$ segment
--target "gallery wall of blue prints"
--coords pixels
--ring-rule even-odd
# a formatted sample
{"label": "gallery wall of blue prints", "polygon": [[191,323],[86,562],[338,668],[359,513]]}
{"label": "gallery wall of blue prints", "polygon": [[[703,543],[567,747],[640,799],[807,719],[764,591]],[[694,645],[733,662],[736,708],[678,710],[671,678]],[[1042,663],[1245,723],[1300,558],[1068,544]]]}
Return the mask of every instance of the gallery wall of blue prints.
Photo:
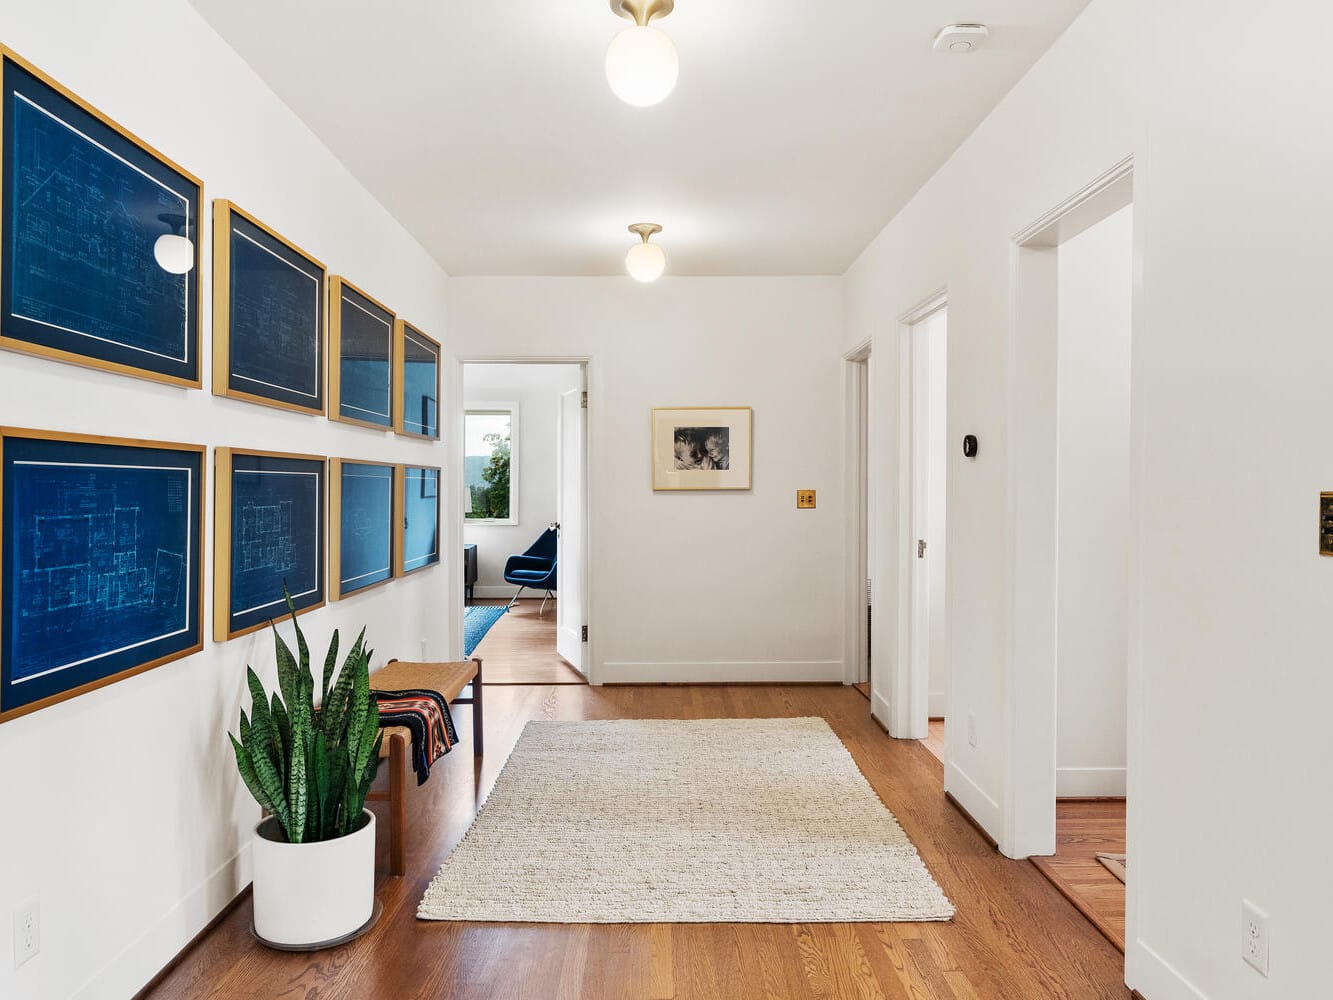
{"label": "gallery wall of blue prints", "polygon": [[341,517],[339,559],[339,589],[342,594],[351,593],[387,580],[392,576],[393,494],[394,468],[390,466],[342,462],[340,475]]}
{"label": "gallery wall of blue prints", "polygon": [[404,539],[403,568],[406,573],[439,563],[439,469],[407,466],[404,472]]}
{"label": "gallery wall of blue prints", "polygon": [[298,611],[324,602],[324,487],[325,465],[323,461],[243,454],[231,454],[231,495],[230,632],[236,632],[284,615],[283,588],[287,587]]}
{"label": "gallery wall of blue prints", "polygon": [[340,307],[340,416],[392,428],[393,424],[391,382],[393,331],[393,316],[343,283]]}
{"label": "gallery wall of blue prints", "polygon": [[201,473],[203,460],[199,452],[6,436],[4,441],[3,468],[3,664],[0,668],[0,709],[7,711],[199,646]]}
{"label": "gallery wall of blue prints", "polygon": [[3,258],[0,262],[0,328],[6,338],[192,382],[198,381],[198,266],[184,275],[170,274],[155,261],[154,245],[159,236],[174,232],[195,241],[198,256],[200,187],[7,58],[3,70]]}
{"label": "gallery wall of blue prints", "polygon": [[230,360],[229,385],[232,389],[316,410],[323,408],[324,270],[234,211],[230,216],[229,356]]}

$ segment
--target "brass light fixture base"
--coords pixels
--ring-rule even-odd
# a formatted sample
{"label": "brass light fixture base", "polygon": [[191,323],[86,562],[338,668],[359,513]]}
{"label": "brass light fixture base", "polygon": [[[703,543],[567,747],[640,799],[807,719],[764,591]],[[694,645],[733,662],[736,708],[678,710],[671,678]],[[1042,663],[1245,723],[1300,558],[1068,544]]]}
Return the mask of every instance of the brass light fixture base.
{"label": "brass light fixture base", "polygon": [[653,18],[666,16],[674,10],[674,0],[610,0],[610,5],[613,12],[619,16],[634,20],[638,26],[647,26]]}
{"label": "brass light fixture base", "polygon": [[649,242],[650,237],[662,231],[662,226],[657,224],[649,223],[639,223],[628,226],[628,230],[633,233],[641,237],[644,243]]}

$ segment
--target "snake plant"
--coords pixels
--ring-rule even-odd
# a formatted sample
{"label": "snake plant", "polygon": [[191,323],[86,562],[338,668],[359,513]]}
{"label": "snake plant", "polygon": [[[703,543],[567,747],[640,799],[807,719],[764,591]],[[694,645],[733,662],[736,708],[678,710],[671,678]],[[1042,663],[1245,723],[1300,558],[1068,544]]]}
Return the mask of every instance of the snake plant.
{"label": "snake plant", "polygon": [[378,716],[369,687],[369,664],[372,653],[366,649],[364,628],[333,681],[340,635],[335,629],[323,668],[322,696],[316,708],[309,650],[289,595],[283,591],[295,630],[298,655],[294,656],[273,625],[279,690],[268,696],[253,669],[246,667],[252,702],[250,718],[241,710],[238,738],[229,733],[242,779],[260,806],[278,820],[289,844],[331,840],[349,834],[358,826],[366,796],[377,769],[381,738]]}

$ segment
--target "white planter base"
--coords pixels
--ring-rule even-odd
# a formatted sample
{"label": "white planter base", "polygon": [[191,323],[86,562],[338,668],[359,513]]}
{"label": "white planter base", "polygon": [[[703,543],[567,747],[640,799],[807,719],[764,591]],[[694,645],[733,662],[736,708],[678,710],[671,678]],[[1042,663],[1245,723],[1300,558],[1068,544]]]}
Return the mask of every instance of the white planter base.
{"label": "white planter base", "polygon": [[252,843],[254,936],[267,945],[282,950],[315,950],[348,941],[372,927],[377,913],[374,893],[375,825],[373,814],[364,810],[365,823],[359,830],[335,840],[304,844],[286,843],[275,817],[259,823]]}

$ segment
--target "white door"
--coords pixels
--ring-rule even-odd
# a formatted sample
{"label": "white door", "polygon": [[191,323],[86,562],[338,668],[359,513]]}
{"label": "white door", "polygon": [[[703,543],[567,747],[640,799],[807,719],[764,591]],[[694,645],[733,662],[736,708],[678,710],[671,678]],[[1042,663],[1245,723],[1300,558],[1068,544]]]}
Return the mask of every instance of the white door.
{"label": "white door", "polygon": [[586,546],[585,523],[585,450],[586,434],[583,390],[579,389],[561,395],[558,454],[558,517],[560,524],[557,547],[558,583],[557,619],[557,653],[575,669],[586,675],[584,630],[585,620],[585,554]]}
{"label": "white door", "polygon": [[945,716],[948,692],[945,569],[946,467],[947,461],[946,402],[947,312],[942,308],[912,328],[912,450],[913,562],[911,606],[911,661],[914,674],[914,703],[911,707],[914,729],[925,729],[927,718]]}
{"label": "white door", "polygon": [[[930,373],[931,323],[929,319],[915,325],[912,329],[912,533],[911,616],[911,667],[914,677],[920,680],[928,677],[930,656],[930,567],[935,553],[931,551],[929,469],[930,415]],[[916,717],[918,706],[912,705],[912,715]]]}

